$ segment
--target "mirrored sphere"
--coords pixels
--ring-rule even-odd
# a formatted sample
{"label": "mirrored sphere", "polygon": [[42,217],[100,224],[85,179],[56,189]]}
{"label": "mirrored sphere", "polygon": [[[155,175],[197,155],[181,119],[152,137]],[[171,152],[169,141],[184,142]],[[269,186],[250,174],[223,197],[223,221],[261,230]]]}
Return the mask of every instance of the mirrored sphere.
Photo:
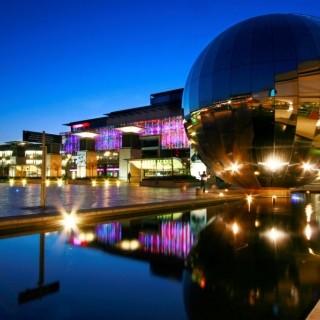
{"label": "mirrored sphere", "polygon": [[183,105],[186,115],[186,128],[192,147],[213,174],[229,183],[246,188],[264,188],[268,187],[283,188],[297,187],[310,183],[318,177],[320,126],[319,108],[320,102],[320,18],[294,14],[271,14],[248,19],[229,28],[214,39],[203,51],[196,60],[189,74],[184,90]]}

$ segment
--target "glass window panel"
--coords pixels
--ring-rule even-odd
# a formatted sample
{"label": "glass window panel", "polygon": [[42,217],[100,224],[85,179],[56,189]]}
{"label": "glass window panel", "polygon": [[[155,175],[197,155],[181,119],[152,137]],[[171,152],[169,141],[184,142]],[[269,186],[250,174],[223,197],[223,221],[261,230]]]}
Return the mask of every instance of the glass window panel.
{"label": "glass window panel", "polygon": [[273,37],[274,45],[273,43],[274,51],[274,57],[275,61],[279,61],[291,59],[296,59],[296,50],[293,36],[290,30],[291,29],[286,28],[284,29],[279,30],[279,32],[274,32]]}
{"label": "glass window panel", "polygon": [[252,43],[252,33],[246,33],[248,34],[239,35],[236,40],[233,47],[232,56],[232,62],[231,60],[232,67],[235,67],[247,65],[251,63]]}
{"label": "glass window panel", "polygon": [[296,62],[297,61],[293,59],[289,60],[290,59],[283,61],[276,61],[274,64],[274,69],[276,80],[278,81],[295,78],[297,77],[297,73],[296,66],[297,68]]}
{"label": "glass window panel", "polygon": [[273,61],[273,40],[271,30],[270,32],[268,29],[263,32],[256,33],[254,39],[253,38],[252,55],[252,63],[257,63],[262,62]]}
{"label": "glass window panel", "polygon": [[191,112],[198,109],[199,107],[199,99],[198,94],[199,84],[199,80],[195,80],[190,83],[189,84],[189,104],[190,112]]}
{"label": "glass window panel", "polygon": [[219,70],[223,69],[228,68],[231,66],[231,61],[233,50],[233,46],[238,28],[232,28],[230,29],[229,29],[227,34],[226,36],[224,32],[222,35],[223,37],[218,47],[220,49],[217,53],[216,58],[214,64],[214,70]]}
{"label": "glass window panel", "polygon": [[212,73],[209,73],[211,74],[201,77],[200,81],[199,94],[199,102],[201,106],[206,106],[211,105],[212,101],[212,89],[213,85],[212,81],[213,81],[212,77]]}
{"label": "glass window panel", "polygon": [[231,71],[231,76],[230,80],[231,88],[231,95],[234,95],[251,93],[251,66],[243,66],[245,67],[232,68]]}
{"label": "glass window panel", "polygon": [[258,92],[268,90],[272,88],[275,88],[275,84],[273,67],[273,63],[269,62],[271,63],[261,63],[252,65],[252,92]]}
{"label": "glass window panel", "polygon": [[216,60],[217,53],[220,47],[220,44],[222,40],[222,38],[220,35],[215,41],[215,45],[212,45],[207,48],[206,53],[206,59],[205,59],[201,68],[201,75],[211,74],[215,65],[214,61]]}
{"label": "glass window panel", "polygon": [[302,97],[314,97],[316,94],[319,98],[320,92],[319,94],[320,82],[320,73],[316,74],[307,75],[299,77],[299,96]]}
{"label": "glass window panel", "polygon": [[291,30],[292,34],[293,32],[293,36],[296,48],[298,63],[300,63],[307,60],[314,60],[318,58],[318,53],[316,49],[312,35],[312,34],[306,26],[304,22],[302,20],[300,21],[296,19],[294,21],[290,18]]}
{"label": "glass window panel", "polygon": [[213,77],[212,81],[213,85],[212,92],[213,98],[213,102],[222,100],[227,99],[230,97],[230,69],[225,69],[227,70],[220,71],[213,73]]}

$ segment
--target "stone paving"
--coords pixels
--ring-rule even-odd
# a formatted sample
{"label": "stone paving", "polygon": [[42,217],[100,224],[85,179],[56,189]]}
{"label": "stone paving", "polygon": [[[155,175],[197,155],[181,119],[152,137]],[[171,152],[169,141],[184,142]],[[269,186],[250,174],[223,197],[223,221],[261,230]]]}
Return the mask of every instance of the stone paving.
{"label": "stone paving", "polygon": [[65,213],[75,212],[83,225],[94,222],[100,219],[115,219],[148,215],[156,213],[166,213],[191,210],[202,207],[206,207],[227,201],[235,201],[245,198],[242,191],[210,190],[204,193],[198,188],[188,188],[184,189],[174,188],[157,188],[143,187],[131,184],[123,184],[119,186],[114,185],[106,187],[102,186],[78,185],[69,185],[58,188],[50,186],[47,190],[46,205],[43,209],[39,204],[41,189],[39,185],[31,185],[27,187],[13,187],[0,185],[0,230],[0,237],[10,232],[21,233],[28,229],[35,231],[61,226],[61,221]]}
{"label": "stone paving", "polygon": [[[124,183],[119,186],[113,185],[106,186],[76,185],[63,185],[62,187],[50,186],[46,189],[46,207],[45,212],[50,212],[63,209],[66,210],[78,209],[76,210],[105,208],[152,203],[157,203],[166,201],[195,200],[207,197],[219,197],[219,193],[224,192],[227,196],[227,192],[210,189],[209,191],[204,194],[194,187],[185,189],[175,188],[160,188],[142,187],[135,184],[130,184]],[[0,184],[0,217],[4,217],[22,215],[28,215],[43,212],[40,206],[40,201],[41,187],[37,184],[24,186],[11,186],[8,184]]]}

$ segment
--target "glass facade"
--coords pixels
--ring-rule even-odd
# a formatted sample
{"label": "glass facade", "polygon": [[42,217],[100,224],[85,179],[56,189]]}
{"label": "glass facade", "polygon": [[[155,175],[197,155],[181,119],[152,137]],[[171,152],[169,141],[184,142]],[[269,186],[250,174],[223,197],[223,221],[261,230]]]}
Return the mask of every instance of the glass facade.
{"label": "glass facade", "polygon": [[223,32],[208,45],[195,61],[187,80],[183,96],[183,106],[187,115],[186,126],[192,147],[196,150],[199,156],[218,177],[230,183],[246,188],[257,188],[266,187],[287,188],[306,184],[318,177],[320,119],[319,115],[320,97],[320,20],[314,17],[290,14],[272,14],[252,18],[237,24]]}

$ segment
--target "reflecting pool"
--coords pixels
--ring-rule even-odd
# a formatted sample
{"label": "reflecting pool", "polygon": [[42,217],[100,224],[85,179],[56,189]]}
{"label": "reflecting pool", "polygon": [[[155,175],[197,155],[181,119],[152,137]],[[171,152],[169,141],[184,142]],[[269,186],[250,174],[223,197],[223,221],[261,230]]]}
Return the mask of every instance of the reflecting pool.
{"label": "reflecting pool", "polygon": [[232,209],[228,206],[221,209],[220,213],[211,217],[210,221],[202,231],[187,260],[183,281],[185,304],[189,319],[305,319],[319,299],[320,295],[320,233],[319,227],[320,215],[319,206],[320,200],[319,195],[303,195],[295,194],[290,198],[275,199],[269,198],[255,200],[248,206],[239,206]]}
{"label": "reflecting pool", "polygon": [[23,234],[2,235],[0,230],[0,319],[229,319],[304,319],[318,301],[320,294],[320,210],[320,198],[318,194],[294,194],[289,198],[253,198],[251,202],[241,201],[184,212],[138,218],[113,221],[85,226],[81,230],[76,226],[51,232],[35,233],[24,230]]}
{"label": "reflecting pool", "polygon": [[194,239],[188,222],[184,221],[185,215],[179,214],[177,221],[173,215],[154,217],[148,219],[106,223],[90,226],[83,230],[64,230],[54,233],[32,234],[0,239],[0,253],[1,257],[0,270],[0,319],[165,319],[186,319],[181,282],[184,260],[189,251]]}

